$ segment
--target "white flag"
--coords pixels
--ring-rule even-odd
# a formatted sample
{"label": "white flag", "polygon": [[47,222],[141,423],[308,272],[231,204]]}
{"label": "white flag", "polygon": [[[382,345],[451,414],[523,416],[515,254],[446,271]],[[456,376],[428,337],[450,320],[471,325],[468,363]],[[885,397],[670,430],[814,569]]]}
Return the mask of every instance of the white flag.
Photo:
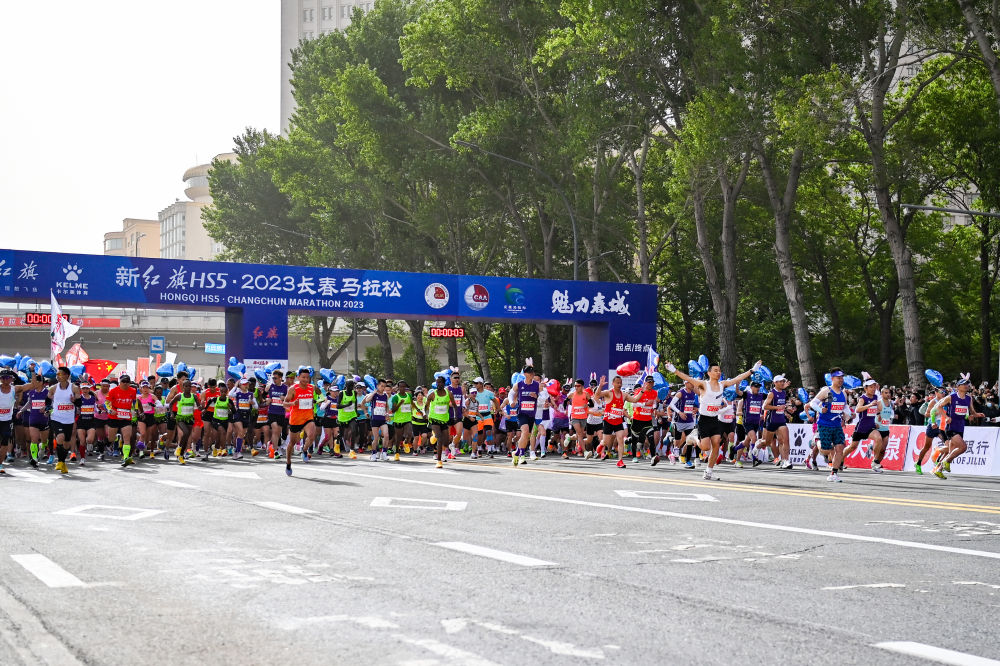
{"label": "white flag", "polygon": [[51,350],[51,358],[55,359],[63,350],[65,346],[66,339],[77,333],[80,327],[68,321],[63,317],[61,309],[52,290],[50,290],[51,302],[50,344]]}

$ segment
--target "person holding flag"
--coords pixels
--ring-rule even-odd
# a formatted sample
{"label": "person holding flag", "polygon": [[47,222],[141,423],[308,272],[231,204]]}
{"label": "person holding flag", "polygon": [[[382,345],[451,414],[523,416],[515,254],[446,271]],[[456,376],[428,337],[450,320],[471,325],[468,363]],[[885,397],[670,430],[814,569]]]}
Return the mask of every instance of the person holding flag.
{"label": "person holding flag", "polygon": [[56,359],[63,350],[65,346],[66,339],[76,334],[80,327],[72,323],[64,318],[60,306],[55,297],[54,293],[50,288],[50,294],[51,300],[50,304],[51,310],[50,319],[50,341],[51,359]]}

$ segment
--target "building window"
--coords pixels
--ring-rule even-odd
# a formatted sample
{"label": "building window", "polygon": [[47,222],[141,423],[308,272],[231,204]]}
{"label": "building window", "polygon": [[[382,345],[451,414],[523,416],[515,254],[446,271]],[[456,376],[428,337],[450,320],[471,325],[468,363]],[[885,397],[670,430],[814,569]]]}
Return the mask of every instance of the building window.
{"label": "building window", "polygon": [[315,9],[305,9],[303,12],[303,21],[307,23],[315,21]]}
{"label": "building window", "polygon": [[351,15],[351,9],[352,9],[351,5],[341,5],[341,19],[349,19]]}
{"label": "building window", "polygon": [[322,21],[328,21],[333,19],[333,7],[324,6],[322,9]]}
{"label": "building window", "polygon": [[113,238],[105,240],[105,250],[108,251],[118,250],[122,249],[122,238]]}

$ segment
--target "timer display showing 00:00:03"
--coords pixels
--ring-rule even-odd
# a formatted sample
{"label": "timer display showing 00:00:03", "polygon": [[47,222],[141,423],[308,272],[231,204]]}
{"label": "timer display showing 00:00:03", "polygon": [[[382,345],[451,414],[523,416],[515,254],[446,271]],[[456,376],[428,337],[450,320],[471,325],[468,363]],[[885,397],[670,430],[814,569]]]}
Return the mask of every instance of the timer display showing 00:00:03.
{"label": "timer display showing 00:00:03", "polygon": [[442,328],[436,327],[429,328],[430,337],[435,338],[461,338],[465,337],[465,332],[464,328],[458,327],[446,327]]}

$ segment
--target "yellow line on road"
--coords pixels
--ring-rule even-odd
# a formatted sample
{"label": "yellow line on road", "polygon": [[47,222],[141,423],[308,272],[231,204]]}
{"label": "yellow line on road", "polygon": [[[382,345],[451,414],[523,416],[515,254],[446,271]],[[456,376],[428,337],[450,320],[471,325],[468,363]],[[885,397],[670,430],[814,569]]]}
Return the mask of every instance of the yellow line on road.
{"label": "yellow line on road", "polygon": [[[589,471],[544,469],[536,466],[526,465],[520,470],[541,473],[613,479],[622,482],[633,482],[724,490],[814,498],[819,499],[873,503],[890,505],[992,514],[1000,515],[1000,506],[971,504],[882,496],[860,495],[837,492],[755,485],[751,486],[717,481],[679,480],[637,477],[626,477],[621,475]],[[460,461],[449,461],[448,465],[458,464],[480,466],[475,463]],[[497,468],[514,470],[500,465],[491,465]]]}

